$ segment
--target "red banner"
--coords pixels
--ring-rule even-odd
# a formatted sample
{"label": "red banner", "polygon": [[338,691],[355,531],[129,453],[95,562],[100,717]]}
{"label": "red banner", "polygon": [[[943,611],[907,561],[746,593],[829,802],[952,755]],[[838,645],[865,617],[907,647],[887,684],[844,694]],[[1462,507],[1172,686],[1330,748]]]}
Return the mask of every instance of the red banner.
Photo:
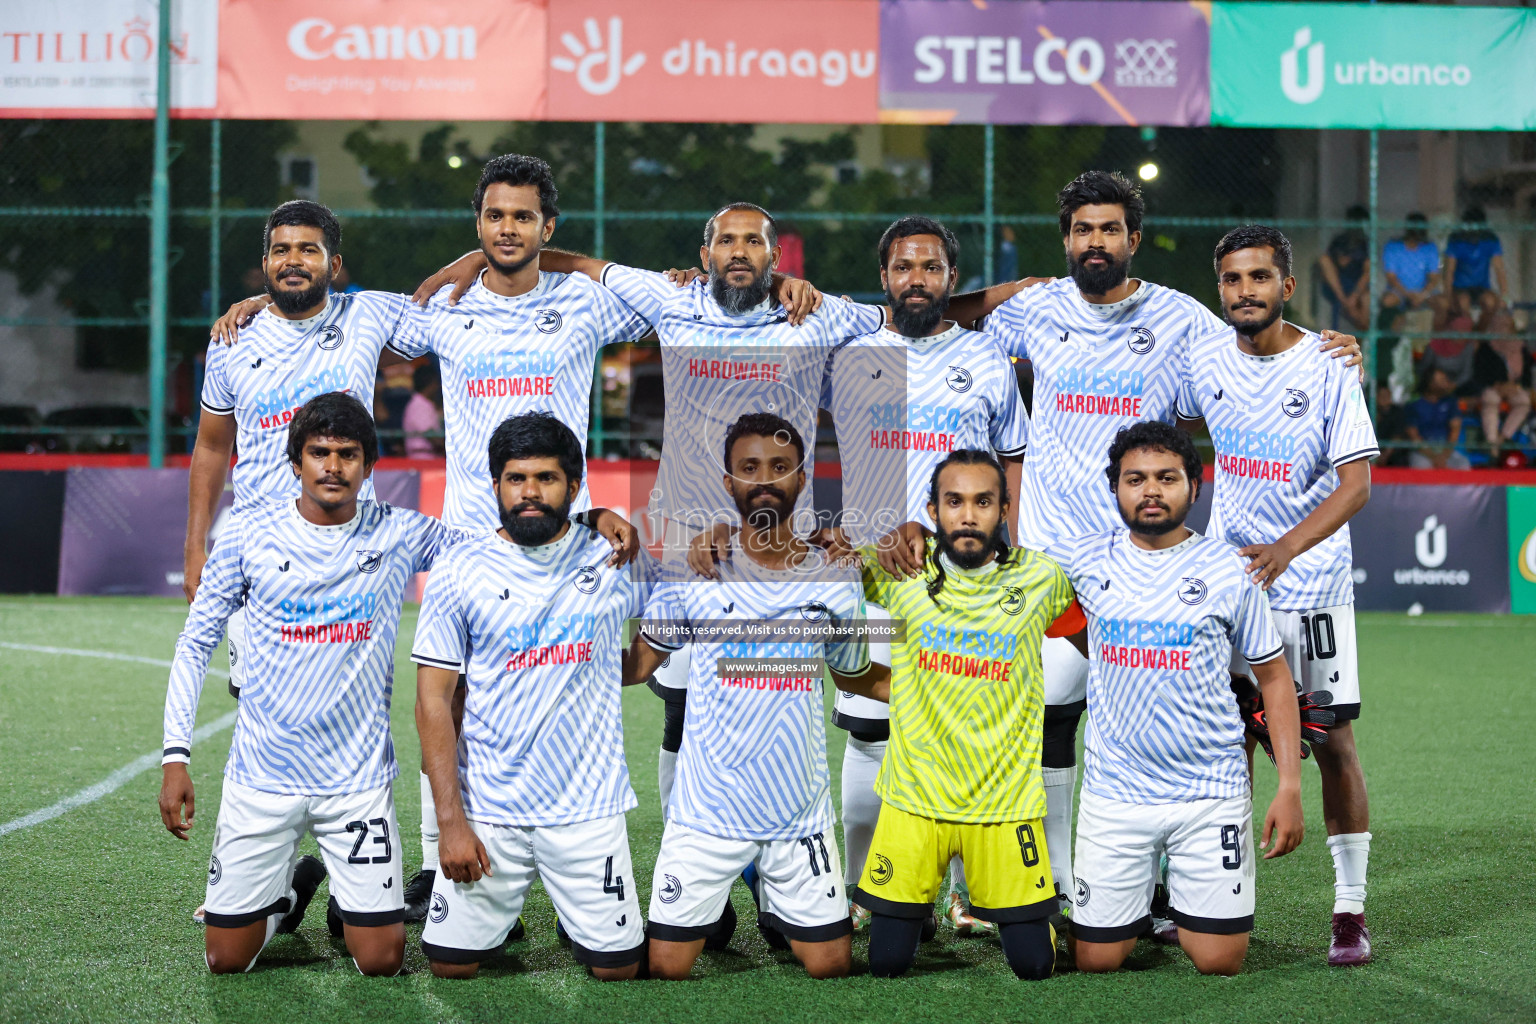
{"label": "red banner", "polygon": [[218,109],[220,117],[288,119],[424,119],[487,120],[536,119],[545,117],[545,45],[547,21],[545,0],[458,0],[450,5],[407,0],[331,0],[319,6],[310,0],[222,0],[219,14],[220,34]]}
{"label": "red banner", "polygon": [[678,0],[664,5],[638,4],[630,0],[559,0],[550,7],[547,70],[550,120],[615,120],[744,123],[871,123],[878,120],[879,9],[876,0],[747,0],[727,4],[712,0]]}

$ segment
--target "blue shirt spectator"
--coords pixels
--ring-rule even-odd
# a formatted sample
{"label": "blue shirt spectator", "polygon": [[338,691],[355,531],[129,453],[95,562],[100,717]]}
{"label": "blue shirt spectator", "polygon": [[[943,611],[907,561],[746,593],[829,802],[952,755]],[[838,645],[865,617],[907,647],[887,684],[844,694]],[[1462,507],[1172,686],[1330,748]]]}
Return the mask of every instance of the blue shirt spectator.
{"label": "blue shirt spectator", "polygon": [[1498,238],[1490,232],[1484,231],[1458,232],[1448,240],[1446,252],[1447,258],[1455,260],[1452,287],[1457,290],[1486,289],[1491,287],[1491,267],[1493,258],[1502,254],[1502,247]]}
{"label": "blue shirt spectator", "polygon": [[1407,424],[1417,431],[1418,439],[1431,444],[1445,444],[1450,437],[1452,421],[1459,423],[1461,417],[1458,400],[1449,394],[1434,398],[1424,395],[1407,406]]}
{"label": "blue shirt spectator", "polygon": [[1437,246],[1432,242],[1414,236],[1411,230],[1405,238],[1390,240],[1383,249],[1382,264],[1384,272],[1396,278],[1396,282],[1388,278],[1389,287],[1406,294],[1423,292],[1440,270],[1440,255]]}

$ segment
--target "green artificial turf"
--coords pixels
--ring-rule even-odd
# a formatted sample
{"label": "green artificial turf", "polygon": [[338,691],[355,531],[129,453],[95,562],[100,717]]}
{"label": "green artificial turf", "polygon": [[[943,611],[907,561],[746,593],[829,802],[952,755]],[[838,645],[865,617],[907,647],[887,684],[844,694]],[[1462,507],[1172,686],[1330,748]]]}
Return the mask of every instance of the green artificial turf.
{"label": "green artificial turf", "polygon": [[[1257,925],[1245,974],[1233,979],[1201,978],[1180,953],[1143,943],[1121,975],[1089,977],[1064,969],[1048,982],[1015,981],[995,941],[959,940],[943,929],[906,978],[880,982],[863,974],[864,938],[855,938],[855,978],[811,983],[788,955],[771,953],[751,926],[751,899],[740,885],[733,896],[743,923],[729,952],[704,955],[690,983],[590,981],[556,942],[550,901],[537,887],[526,908],[530,936],[468,983],[432,979],[410,926],[405,975],[387,980],[361,978],[323,923],[323,893],[297,935],[277,937],[249,976],[212,978],[202,963],[202,932],[189,918],[201,898],[229,732],[199,744],[193,764],[199,810],[192,842],[178,843],[162,829],[155,806],[160,772],[154,766],[102,798],[0,840],[0,1021],[272,1021],[276,1022],[507,1021],[966,1021],[1536,1021],[1536,829],[1532,801],[1536,621],[1514,617],[1367,615],[1358,622],[1366,710],[1356,732],[1372,794],[1369,916],[1377,962],[1351,971],[1325,966],[1332,884],[1314,768],[1303,769],[1309,833],[1297,853],[1259,866]],[[0,647],[0,825],[63,799],[159,748],[166,669],[154,665]],[[104,651],[168,660],[186,609],[177,602],[146,599],[0,598],[0,643]],[[654,773],[662,704],[641,687],[625,692],[626,746],[639,806],[628,818],[641,905],[646,907],[661,824]],[[416,615],[411,606],[402,625],[394,719],[396,748],[405,770],[396,794],[409,877],[419,863],[414,678],[406,653]],[[215,721],[234,707],[219,679],[203,695],[199,723]],[[844,734],[828,729],[835,795]],[[1259,773],[1256,807],[1261,815],[1274,780],[1266,765]]]}

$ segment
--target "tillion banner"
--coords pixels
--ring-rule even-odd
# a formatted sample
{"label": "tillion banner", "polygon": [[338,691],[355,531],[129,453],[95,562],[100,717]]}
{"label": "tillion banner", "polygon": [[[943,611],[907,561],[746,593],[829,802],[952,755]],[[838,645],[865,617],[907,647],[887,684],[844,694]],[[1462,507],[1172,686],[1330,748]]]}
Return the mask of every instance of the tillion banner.
{"label": "tillion banner", "polygon": [[[181,596],[189,473],[187,469],[77,468],[69,470],[65,489],[63,526],[60,541],[58,585],[59,595],[128,595]],[[378,499],[404,508],[418,507],[420,483],[417,471],[375,471],[374,484]],[[230,496],[226,490],[211,536],[213,542],[228,519]]]}
{"label": "tillion banner", "polygon": [[1172,2],[973,2],[969,0],[885,0],[881,4],[880,33],[881,49],[880,100],[882,120],[936,123],[1053,124],[1100,124],[1198,126],[1210,123],[1210,102],[1208,82],[1210,5]]}
{"label": "tillion banner", "polygon": [[1211,31],[1212,123],[1236,126],[1536,130],[1536,11],[1458,6],[1285,3],[1215,3]]}

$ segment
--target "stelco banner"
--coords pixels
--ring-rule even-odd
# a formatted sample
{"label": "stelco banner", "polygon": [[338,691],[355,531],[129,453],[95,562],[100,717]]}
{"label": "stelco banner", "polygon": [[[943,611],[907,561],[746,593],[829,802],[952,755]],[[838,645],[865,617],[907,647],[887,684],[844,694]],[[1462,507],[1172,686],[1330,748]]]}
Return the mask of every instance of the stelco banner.
{"label": "stelco banner", "polygon": [[1208,52],[1209,5],[1168,2],[972,2],[968,0],[883,0],[880,18],[880,104],[884,121],[989,123],[1205,125],[1209,123]]}
{"label": "stelco banner", "polygon": [[1296,3],[1215,3],[1211,31],[1212,123],[1237,126],[1536,130],[1536,20],[1528,10],[1452,6],[1361,5]]}

